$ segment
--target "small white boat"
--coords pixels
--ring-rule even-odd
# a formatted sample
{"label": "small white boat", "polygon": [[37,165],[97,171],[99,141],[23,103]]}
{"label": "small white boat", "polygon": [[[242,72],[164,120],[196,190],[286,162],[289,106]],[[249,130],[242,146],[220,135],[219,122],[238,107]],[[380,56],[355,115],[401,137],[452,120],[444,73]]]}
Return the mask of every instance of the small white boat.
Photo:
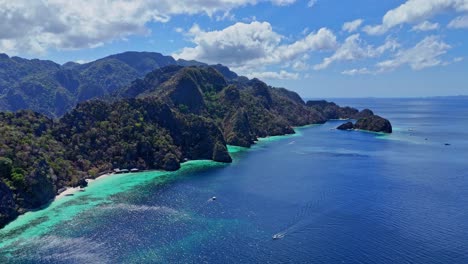
{"label": "small white boat", "polygon": [[274,240],[277,240],[283,238],[284,236],[284,234],[283,233],[279,233],[272,236],[273,241]]}

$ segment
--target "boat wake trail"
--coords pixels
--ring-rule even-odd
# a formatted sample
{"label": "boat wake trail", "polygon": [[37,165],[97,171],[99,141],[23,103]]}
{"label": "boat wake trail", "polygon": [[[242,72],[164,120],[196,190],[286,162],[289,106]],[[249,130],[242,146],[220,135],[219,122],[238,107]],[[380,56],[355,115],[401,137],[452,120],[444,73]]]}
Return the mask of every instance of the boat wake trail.
{"label": "boat wake trail", "polygon": [[339,227],[341,222],[342,224],[344,219],[340,218],[339,214],[337,212],[347,206],[351,205],[352,202],[344,203],[329,207],[325,207],[322,203],[324,195],[322,198],[317,201],[308,203],[303,206],[295,216],[294,216],[286,227],[279,232],[274,234],[272,237],[273,240],[278,240],[290,235],[307,231],[324,228],[331,227]]}
{"label": "boat wake trail", "polygon": [[314,223],[312,215],[317,211],[316,203],[309,203],[304,205],[283,230],[273,235],[271,239],[276,240],[281,239],[288,235],[298,232],[306,228]]}

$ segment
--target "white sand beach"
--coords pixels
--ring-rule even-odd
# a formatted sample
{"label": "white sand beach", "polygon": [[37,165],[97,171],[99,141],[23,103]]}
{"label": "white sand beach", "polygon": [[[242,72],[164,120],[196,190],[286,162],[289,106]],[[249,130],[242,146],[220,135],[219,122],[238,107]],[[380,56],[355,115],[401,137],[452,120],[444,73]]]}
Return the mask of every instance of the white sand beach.
{"label": "white sand beach", "polygon": [[[66,190],[55,196],[54,201],[55,201],[67,196],[72,195],[77,192],[86,188],[74,187],[66,187]],[[90,184],[95,181],[100,180],[102,179],[113,175],[113,173],[108,173],[110,174],[104,174],[94,179],[86,179],[89,185]]]}

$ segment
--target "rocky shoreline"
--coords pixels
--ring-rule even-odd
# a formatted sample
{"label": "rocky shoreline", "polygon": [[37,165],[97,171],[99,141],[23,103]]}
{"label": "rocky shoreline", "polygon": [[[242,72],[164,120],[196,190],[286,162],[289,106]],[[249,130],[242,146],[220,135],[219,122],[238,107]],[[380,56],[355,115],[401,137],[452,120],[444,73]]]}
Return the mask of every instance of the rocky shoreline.
{"label": "rocky shoreline", "polygon": [[178,170],[183,160],[210,160],[228,163],[232,161],[226,145],[249,147],[261,137],[294,134],[293,127],[314,124],[322,124],[331,119],[358,119],[353,128],[371,130],[379,129],[381,123],[388,124],[375,116],[371,110],[365,109],[361,111],[350,107],[342,107],[327,101],[304,101],[297,93],[281,88],[272,87],[257,79],[249,80],[223,68],[223,73],[210,66],[191,67],[169,66],[152,71],[143,79],[139,79],[117,91],[112,100],[91,100],[82,103],[59,119],[54,120],[44,115],[30,111],[21,111],[14,113],[0,113],[0,212],[0,228],[20,214],[43,206],[53,199],[58,191],[67,186],[84,186],[85,179],[98,177],[99,172],[122,168],[145,170]]}

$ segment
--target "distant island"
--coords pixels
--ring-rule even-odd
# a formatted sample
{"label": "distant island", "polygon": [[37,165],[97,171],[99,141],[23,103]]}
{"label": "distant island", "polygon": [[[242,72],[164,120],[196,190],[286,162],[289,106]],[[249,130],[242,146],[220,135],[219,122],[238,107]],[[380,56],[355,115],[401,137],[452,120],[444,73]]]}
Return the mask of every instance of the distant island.
{"label": "distant island", "polygon": [[171,57],[149,52],[125,52],[84,64],[70,63],[60,65],[50,61],[30,60],[0,54],[0,112],[0,157],[0,228],[22,213],[45,205],[53,199],[59,190],[66,186],[84,185],[84,179],[93,178],[116,169],[163,170],[177,170],[183,161],[202,159],[224,162],[232,162],[226,145],[249,147],[260,137],[293,134],[295,126],[323,123],[331,119],[353,119],[357,121],[339,129],[358,129],[391,133],[391,123],[367,109],[360,111],[350,107],[341,107],[333,103],[324,101],[304,101],[297,93],[281,88],[274,88],[259,80],[239,76],[223,65],[210,65],[193,61],[175,60]]}

